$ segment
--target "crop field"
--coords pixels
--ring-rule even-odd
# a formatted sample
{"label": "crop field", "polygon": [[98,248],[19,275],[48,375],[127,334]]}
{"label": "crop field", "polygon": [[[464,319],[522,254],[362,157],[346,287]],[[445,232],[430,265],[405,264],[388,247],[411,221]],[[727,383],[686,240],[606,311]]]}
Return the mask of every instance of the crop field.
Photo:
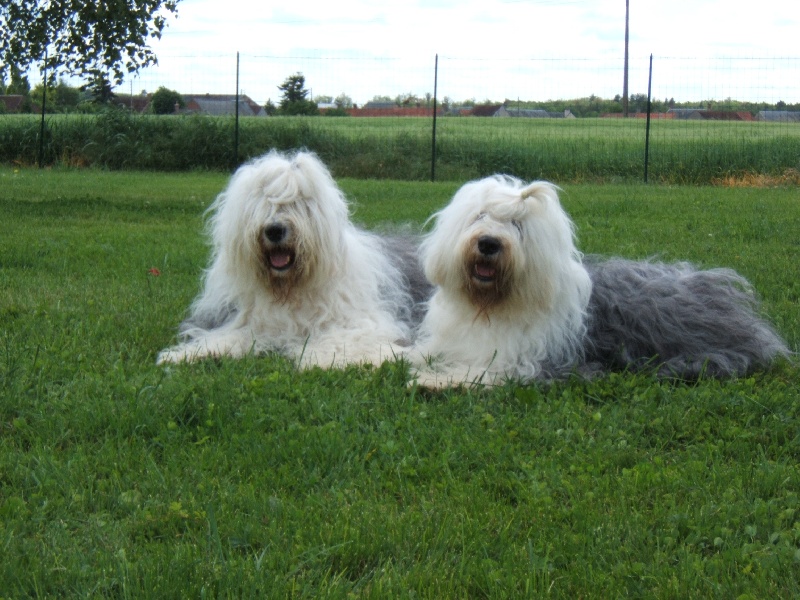
{"label": "crop field", "polygon": [[[423,181],[432,179],[433,120],[425,118],[278,117],[241,119],[237,139],[234,119],[193,116],[134,116],[121,111],[92,115],[56,115],[47,118],[42,157],[46,164],[64,166],[95,166],[110,169],[169,171],[194,170],[230,170],[234,165],[274,147],[284,149],[303,147],[316,151],[339,177],[374,178]],[[646,124],[644,119],[551,119],[445,117],[437,118],[435,180],[462,181],[501,171],[529,179],[541,178],[564,182],[639,182],[644,180]],[[722,179],[761,175],[798,179],[800,171],[800,124],[790,123],[654,120],[651,125],[648,165],[649,182],[708,184]],[[0,164],[34,165],[39,161],[40,119],[34,116],[7,115],[0,117]]]}
{"label": "crop field", "polygon": [[[227,181],[219,172],[176,173],[0,167],[0,570],[0,598],[673,598],[797,598],[800,586],[800,366],[788,361],[741,379],[680,382],[627,373],[535,384],[428,392],[410,386],[408,366],[399,360],[375,367],[299,371],[278,355],[157,367],[156,353],[174,341],[178,324],[195,294],[207,259],[202,213]],[[800,204],[797,186],[745,187],[561,183],[563,204],[575,221],[580,249],[591,254],[693,261],[704,267],[733,267],[752,281],[763,302],[763,310],[795,351],[800,347]],[[370,228],[418,227],[457,190],[459,183],[340,178],[357,223]]]}

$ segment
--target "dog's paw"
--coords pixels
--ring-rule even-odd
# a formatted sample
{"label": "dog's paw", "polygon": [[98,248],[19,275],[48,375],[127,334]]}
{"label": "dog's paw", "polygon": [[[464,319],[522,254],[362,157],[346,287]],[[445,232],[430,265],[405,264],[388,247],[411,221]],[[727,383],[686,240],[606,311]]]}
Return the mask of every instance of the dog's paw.
{"label": "dog's paw", "polygon": [[204,356],[197,347],[178,346],[160,352],[156,361],[156,365],[174,364],[187,363],[196,361],[204,357]]}
{"label": "dog's paw", "polygon": [[408,387],[417,387],[429,390],[440,390],[463,386],[464,382],[458,380],[451,375],[430,371],[419,371],[411,373],[411,378],[408,383]]}

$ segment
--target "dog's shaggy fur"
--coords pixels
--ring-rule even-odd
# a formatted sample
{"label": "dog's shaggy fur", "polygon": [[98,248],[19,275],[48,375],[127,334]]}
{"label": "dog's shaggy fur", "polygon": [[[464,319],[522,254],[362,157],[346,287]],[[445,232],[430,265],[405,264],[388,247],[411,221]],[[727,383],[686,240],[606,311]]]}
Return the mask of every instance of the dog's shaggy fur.
{"label": "dog's shaggy fur", "polygon": [[410,358],[421,367],[416,377],[422,385],[434,387],[475,380],[492,382],[500,376],[526,380],[570,368],[580,360],[586,328],[586,314],[592,284],[574,243],[573,225],[560,205],[555,186],[546,182],[525,183],[509,177],[496,176],[466,184],[456,194],[448,206],[433,216],[435,227],[422,243],[421,256],[426,276],[436,286]]}
{"label": "dog's shaggy fur", "polygon": [[379,363],[394,356],[398,347],[409,344],[417,300],[425,295],[427,285],[418,273],[415,241],[404,237],[382,238],[359,229],[351,223],[347,201],[323,163],[311,152],[284,154],[274,151],[239,168],[210,208],[209,226],[213,250],[201,292],[180,329],[181,343],[160,353],[158,363],[190,361],[209,356],[240,356],[277,350],[304,366],[318,365],[325,368],[350,363]]}
{"label": "dog's shaggy fur", "polygon": [[574,245],[573,224],[560,205],[555,185],[545,182],[526,183],[511,177],[495,176],[466,184],[457,192],[450,204],[434,216],[435,226],[421,246],[425,273],[436,287],[411,357],[418,369],[415,377],[422,386],[437,387],[465,383],[494,383],[507,379],[526,381],[536,378],[550,378],[577,371],[589,376],[606,370],[651,368],[661,375],[687,378],[741,375],[767,364],[790,351],[768,323],[757,316],[757,304],[747,281],[731,270],[700,271],[687,264],[669,265],[621,260],[584,260]]}
{"label": "dog's shaggy fur", "polygon": [[603,261],[586,260],[593,284],[589,312],[586,360],[613,369],[630,369],[653,368],[659,375],[688,379],[704,376],[725,377],[742,375],[767,366],[778,357],[791,354],[785,343],[768,323],[758,316],[758,303],[749,282],[731,269],[699,270],[687,263],[667,264],[616,259]]}

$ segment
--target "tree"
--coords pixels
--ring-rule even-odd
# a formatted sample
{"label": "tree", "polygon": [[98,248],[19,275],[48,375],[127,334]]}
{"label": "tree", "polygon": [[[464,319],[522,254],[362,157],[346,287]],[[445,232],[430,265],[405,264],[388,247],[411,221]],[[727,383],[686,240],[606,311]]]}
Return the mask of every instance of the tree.
{"label": "tree", "polygon": [[29,95],[31,89],[28,77],[19,70],[15,65],[13,65],[9,68],[10,72],[10,82],[7,87],[6,94],[13,95],[21,95],[25,96]]}
{"label": "tree", "polygon": [[104,73],[96,73],[91,78],[90,82],[81,87],[81,91],[85,91],[90,94],[92,103],[99,105],[105,105],[110,104],[115,97],[112,84]]}
{"label": "tree", "polygon": [[153,94],[150,105],[152,109],[153,113],[160,115],[176,113],[175,109],[176,105],[181,108],[185,106],[185,102],[181,95],[176,91],[167,89],[166,87],[162,86]]}
{"label": "tree", "polygon": [[277,88],[283,92],[283,97],[281,101],[281,107],[289,103],[297,103],[306,100],[309,92],[305,89],[305,77],[299,72],[289,77]]}
{"label": "tree", "polygon": [[336,97],[335,101],[336,107],[342,109],[346,109],[353,108],[354,104],[352,98],[347,95],[348,94],[343,93]]}
{"label": "tree", "polygon": [[57,108],[63,111],[67,111],[77,108],[80,102],[80,89],[69,86],[64,80],[59,80],[55,88],[54,93],[55,103]]}
{"label": "tree", "polygon": [[305,77],[300,73],[296,73],[285,80],[278,88],[283,94],[278,110],[279,114],[286,115],[315,115],[320,114],[315,103],[307,98],[309,92],[305,88]]}
{"label": "tree", "polygon": [[419,106],[420,102],[419,98],[414,94],[410,92],[398,95],[395,99],[395,103],[399,106],[408,106],[415,105]]}
{"label": "tree", "polygon": [[[73,111],[77,108],[80,101],[80,90],[69,86],[64,80],[59,80],[55,86],[51,85],[47,86],[46,101],[47,99],[46,112],[66,112]],[[31,99],[41,106],[45,96],[43,83],[38,83],[31,92]]]}
{"label": "tree", "polygon": [[169,13],[176,14],[179,0],[129,0],[125,1],[47,0],[2,0],[0,8],[0,76],[13,67],[25,73],[34,65],[47,69],[54,75],[64,73],[96,80],[101,75],[118,85],[123,79],[126,72],[131,73],[157,62],[156,56],[148,45],[149,39],[160,38]]}
{"label": "tree", "polygon": [[12,95],[19,95],[24,97],[21,105],[19,106],[18,111],[22,113],[29,113],[33,111],[33,105],[30,97],[31,87],[28,78],[13,64],[10,69],[10,81],[5,90],[5,94]]}

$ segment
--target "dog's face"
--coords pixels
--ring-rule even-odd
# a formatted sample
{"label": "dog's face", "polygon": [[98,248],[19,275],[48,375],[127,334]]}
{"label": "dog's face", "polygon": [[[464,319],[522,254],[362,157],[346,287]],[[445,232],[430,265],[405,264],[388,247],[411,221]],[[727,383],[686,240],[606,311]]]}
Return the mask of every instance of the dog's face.
{"label": "dog's face", "polygon": [[423,245],[423,261],[428,278],[446,292],[459,295],[476,307],[477,314],[487,316],[504,306],[517,306],[521,303],[529,309],[549,310],[553,302],[556,273],[562,265],[571,261],[575,252],[571,222],[560,206],[555,186],[545,182],[535,182],[526,186],[512,178],[492,177],[467,184],[460,189],[447,207],[435,215],[435,227]]}
{"label": "dog's face", "polygon": [[258,249],[255,258],[259,264],[260,269],[271,290],[277,294],[284,294],[302,284],[313,265],[315,257],[304,252],[302,237],[304,233],[298,219],[297,211],[304,203],[303,199],[298,199],[289,205],[273,205],[270,214],[260,228],[254,232],[258,243]]}
{"label": "dog's face", "polygon": [[295,290],[329,280],[335,271],[338,257],[343,250],[342,232],[349,223],[348,207],[343,196],[324,165],[311,153],[299,153],[291,159],[272,154],[243,167],[235,174],[229,187],[222,195],[218,212],[214,218],[214,242],[230,254],[238,270],[244,269],[257,276],[275,297],[285,301]]}
{"label": "dog's face", "polygon": [[516,263],[525,258],[520,252],[523,242],[523,230],[519,221],[515,219],[506,222],[487,212],[479,212],[461,237],[456,248],[462,259],[462,269],[461,278],[464,291],[473,303],[479,308],[484,310],[501,303],[510,292],[515,271],[520,268]]}

